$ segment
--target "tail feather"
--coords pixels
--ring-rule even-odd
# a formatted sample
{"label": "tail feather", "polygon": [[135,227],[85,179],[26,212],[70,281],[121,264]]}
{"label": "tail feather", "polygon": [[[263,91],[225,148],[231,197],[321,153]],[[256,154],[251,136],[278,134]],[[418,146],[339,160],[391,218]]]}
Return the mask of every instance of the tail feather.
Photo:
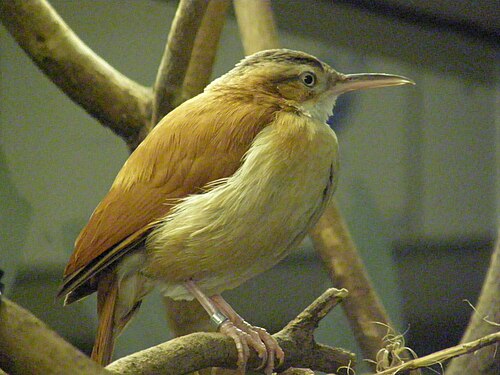
{"label": "tail feather", "polygon": [[114,349],[115,339],[118,333],[115,324],[115,313],[118,294],[118,285],[114,272],[108,272],[103,275],[99,281],[97,293],[97,308],[99,319],[98,329],[91,357],[95,361],[103,366],[105,366],[111,362]]}

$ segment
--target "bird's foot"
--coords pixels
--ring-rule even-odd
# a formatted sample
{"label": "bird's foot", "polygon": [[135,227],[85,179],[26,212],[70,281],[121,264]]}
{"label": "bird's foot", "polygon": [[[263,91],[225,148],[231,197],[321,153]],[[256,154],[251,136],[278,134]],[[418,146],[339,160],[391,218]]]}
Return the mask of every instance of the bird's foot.
{"label": "bird's foot", "polygon": [[278,365],[282,364],[284,357],[284,353],[275,339],[263,328],[253,326],[244,321],[232,322],[231,320],[227,320],[219,326],[220,332],[230,337],[234,340],[238,354],[238,374],[245,374],[246,365],[249,357],[250,352],[249,348],[253,348],[257,353],[262,362],[258,369],[264,369],[264,374],[271,375],[275,366],[275,361],[278,360]]}

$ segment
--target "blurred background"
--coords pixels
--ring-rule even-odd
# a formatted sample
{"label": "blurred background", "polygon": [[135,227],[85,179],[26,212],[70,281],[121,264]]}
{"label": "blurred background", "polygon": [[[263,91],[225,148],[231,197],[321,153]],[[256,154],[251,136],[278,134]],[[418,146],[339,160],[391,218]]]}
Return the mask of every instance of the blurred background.
{"label": "blurred background", "polygon": [[[344,73],[383,72],[410,76],[418,85],[349,94],[339,100],[332,123],[339,136],[341,152],[341,175],[336,197],[381,298],[400,332],[405,332],[406,343],[421,355],[458,343],[472,310],[463,300],[475,302],[483,280],[499,222],[500,206],[499,7],[494,0],[470,1],[307,1],[272,1],[282,46],[309,52]],[[125,144],[74,104],[39,72],[2,26],[0,29],[0,268],[5,271],[6,295],[32,312],[80,348],[90,352],[96,325],[95,296],[65,308],[54,297],[76,236],[109,187],[128,154]],[[153,0],[54,0],[50,2],[82,40],[119,71],[145,85],[153,83],[177,2]],[[237,310],[250,321],[276,332],[332,283],[307,239],[299,250],[273,270],[225,295]],[[156,292],[147,297],[139,314],[119,340],[116,353],[119,357],[169,339],[160,295]],[[214,76],[223,74],[244,56],[237,25],[231,10],[222,36]],[[318,341],[358,351],[340,308],[322,322],[317,335]]]}

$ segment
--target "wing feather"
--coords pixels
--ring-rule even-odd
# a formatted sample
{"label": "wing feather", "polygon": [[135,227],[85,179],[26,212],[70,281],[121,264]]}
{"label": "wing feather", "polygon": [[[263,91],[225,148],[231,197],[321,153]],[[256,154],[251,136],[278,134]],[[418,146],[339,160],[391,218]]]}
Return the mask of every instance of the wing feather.
{"label": "wing feather", "polygon": [[95,284],[88,281],[98,272],[119,258],[153,228],[156,221],[166,216],[176,200],[191,194],[202,193],[205,185],[233,174],[240,167],[242,159],[258,132],[271,122],[277,108],[271,104],[255,106],[251,95],[234,97],[204,93],[184,103],[165,117],[131,155],[118,174],[108,193],[97,207],[75,242],[75,249],[64,271],[64,280],[59,295],[67,294],[85,285],[85,294],[89,294],[95,290]]}

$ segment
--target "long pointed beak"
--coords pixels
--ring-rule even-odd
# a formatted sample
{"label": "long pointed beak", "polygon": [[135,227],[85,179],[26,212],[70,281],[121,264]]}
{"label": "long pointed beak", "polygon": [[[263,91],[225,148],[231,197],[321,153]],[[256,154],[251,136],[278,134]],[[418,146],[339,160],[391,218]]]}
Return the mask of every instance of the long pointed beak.
{"label": "long pointed beak", "polygon": [[366,89],[383,87],[404,85],[408,84],[415,85],[415,82],[410,79],[403,76],[378,73],[362,73],[360,74],[347,74],[349,75],[340,74],[338,79],[335,83],[333,90],[335,94],[339,95],[350,91]]}

